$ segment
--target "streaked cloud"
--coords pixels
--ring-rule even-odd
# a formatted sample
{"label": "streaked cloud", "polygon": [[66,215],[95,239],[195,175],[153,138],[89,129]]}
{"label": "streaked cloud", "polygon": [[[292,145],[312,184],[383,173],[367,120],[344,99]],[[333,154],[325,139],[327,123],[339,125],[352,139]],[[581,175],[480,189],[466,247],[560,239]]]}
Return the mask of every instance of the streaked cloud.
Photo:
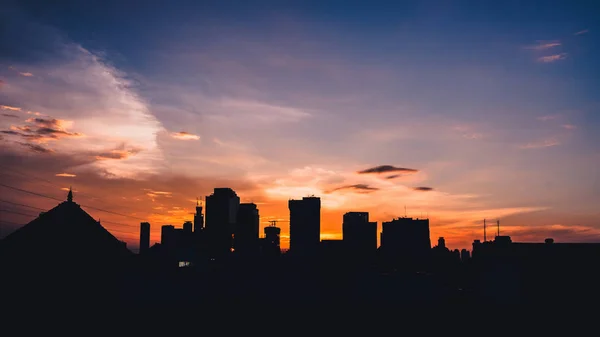
{"label": "streaked cloud", "polygon": [[29,77],[33,77],[34,75],[32,73],[28,72],[20,72],[18,73],[22,76]]}
{"label": "streaked cloud", "polygon": [[21,111],[22,109],[19,107],[4,105],[0,105],[0,109],[5,110],[17,111]]}
{"label": "streaked cloud", "polygon": [[431,191],[434,189],[430,187],[414,187],[413,190],[418,191],[426,192]]}
{"label": "streaked cloud", "polygon": [[21,142],[17,142],[18,144],[23,146],[27,148],[29,150],[36,153],[47,154],[47,153],[51,153],[55,152],[53,150],[43,146],[36,144]]}
{"label": "streaked cloud", "polygon": [[559,53],[561,54],[557,54],[539,57],[537,60],[542,63],[550,63],[555,62],[561,60],[563,60],[567,58],[567,53]]}
{"label": "streaked cloud", "polygon": [[414,173],[418,172],[418,170],[409,168],[397,167],[390,165],[381,165],[379,166],[378,166],[359,171],[356,173],[361,174],[375,174],[386,173],[395,172],[410,173]]}
{"label": "streaked cloud", "polygon": [[560,116],[556,115],[547,115],[543,116],[537,117],[538,120],[543,121],[548,121],[557,119]]}
{"label": "streaked cloud", "polygon": [[561,126],[565,129],[569,130],[573,130],[577,128],[577,126],[570,124],[564,124]]}
{"label": "streaked cloud", "polygon": [[2,116],[10,118],[19,118],[19,116],[12,114],[3,113]]}
{"label": "streaked cloud", "polygon": [[589,29],[586,29],[579,31],[573,34],[576,35],[581,35],[585,34],[589,32]]}
{"label": "streaked cloud", "polygon": [[76,177],[76,174],[64,173],[59,173],[54,176],[61,177]]}
{"label": "streaked cloud", "polygon": [[555,146],[560,145],[559,141],[555,139],[548,139],[536,142],[531,142],[520,146],[520,148],[525,149],[534,149],[551,147]]}
{"label": "streaked cloud", "polygon": [[534,45],[526,47],[527,49],[540,50],[544,50],[556,47],[561,46],[561,45],[560,41],[556,40],[552,40],[554,41],[537,41]]}
{"label": "streaked cloud", "polygon": [[179,132],[171,133],[171,136],[174,138],[182,140],[199,140],[200,138],[200,136],[183,131]]}
{"label": "streaked cloud", "polygon": [[355,190],[359,192],[360,193],[368,193],[373,192],[379,190],[379,188],[373,187],[366,184],[354,184],[352,185],[347,185],[339,187],[336,188],[330,191],[324,193],[331,193],[342,190]]}

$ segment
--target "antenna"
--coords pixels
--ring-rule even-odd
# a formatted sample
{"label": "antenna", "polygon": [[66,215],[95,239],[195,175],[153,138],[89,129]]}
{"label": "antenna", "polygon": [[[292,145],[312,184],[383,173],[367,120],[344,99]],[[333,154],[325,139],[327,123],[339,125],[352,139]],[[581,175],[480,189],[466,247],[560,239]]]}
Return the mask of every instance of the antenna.
{"label": "antenna", "polygon": [[486,219],[484,219],[484,242],[488,241],[486,239]]}
{"label": "antenna", "polygon": [[270,226],[271,227],[276,227],[277,221],[278,220],[269,220]]}
{"label": "antenna", "polygon": [[405,213],[404,217],[407,217],[406,204],[404,207]]}
{"label": "antenna", "polygon": [[500,236],[500,223],[498,219],[497,222],[497,236]]}

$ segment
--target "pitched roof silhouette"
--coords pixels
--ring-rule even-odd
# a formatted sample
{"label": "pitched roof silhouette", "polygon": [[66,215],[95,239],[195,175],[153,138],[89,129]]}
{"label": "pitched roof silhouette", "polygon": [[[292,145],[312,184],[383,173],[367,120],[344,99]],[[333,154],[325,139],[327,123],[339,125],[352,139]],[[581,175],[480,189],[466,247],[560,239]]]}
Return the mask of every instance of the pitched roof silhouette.
{"label": "pitched roof silhouette", "polygon": [[97,221],[81,208],[79,204],[72,202],[72,194],[70,191],[68,200],[58,205],[9,235],[0,242],[0,255],[5,262],[13,263],[22,263],[42,265],[67,264],[73,265],[95,267],[101,264],[109,265],[123,261],[134,255],[131,251],[127,249],[125,243],[120,241],[109,232]]}

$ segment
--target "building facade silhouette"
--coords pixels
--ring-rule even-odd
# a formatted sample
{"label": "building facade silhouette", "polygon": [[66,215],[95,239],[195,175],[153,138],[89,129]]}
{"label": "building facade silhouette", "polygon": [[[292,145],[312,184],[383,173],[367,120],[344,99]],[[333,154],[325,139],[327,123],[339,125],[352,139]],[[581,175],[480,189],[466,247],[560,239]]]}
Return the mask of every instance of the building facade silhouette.
{"label": "building facade silhouette", "polygon": [[321,201],[319,197],[310,196],[312,197],[304,197],[300,200],[289,200],[288,204],[290,213],[290,245],[289,249],[290,253],[296,256],[312,256],[318,253],[320,238],[320,219]]}
{"label": "building facade silhouette", "polygon": [[233,235],[240,203],[240,199],[232,188],[215,188],[212,195],[206,197],[205,221],[206,239],[210,254],[214,256],[221,256],[229,254],[233,248]]}
{"label": "building facade silhouette", "polygon": [[145,253],[149,248],[150,246],[150,223],[146,222],[141,222],[140,227],[140,234],[139,253],[141,254]]}

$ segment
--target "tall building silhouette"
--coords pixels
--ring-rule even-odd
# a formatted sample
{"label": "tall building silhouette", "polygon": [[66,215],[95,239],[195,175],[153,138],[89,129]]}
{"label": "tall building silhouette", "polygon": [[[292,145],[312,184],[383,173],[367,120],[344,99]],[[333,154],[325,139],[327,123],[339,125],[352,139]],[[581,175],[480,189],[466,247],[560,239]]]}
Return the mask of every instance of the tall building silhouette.
{"label": "tall building silhouette", "polygon": [[237,255],[253,255],[258,253],[260,248],[259,241],[259,211],[255,203],[243,203],[239,205],[234,234],[234,248]]}
{"label": "tall building silhouette", "polygon": [[193,229],[194,233],[200,233],[204,227],[204,217],[202,212],[203,208],[204,207],[200,206],[199,202],[197,199],[196,212],[194,215],[194,227]]}
{"label": "tall building silhouette", "polygon": [[280,242],[280,238],[281,228],[275,226],[275,224],[270,225],[264,228],[264,232],[265,236],[263,242],[263,254],[269,256],[278,255],[281,253]]}
{"label": "tall building silhouette", "polygon": [[161,245],[166,249],[171,249],[175,248],[177,243],[177,239],[176,237],[177,233],[174,226],[172,225],[163,225],[161,228]]}
{"label": "tall building silhouette", "polygon": [[399,263],[410,268],[422,268],[429,260],[431,250],[431,246],[429,224],[429,219],[416,219],[405,217],[401,217],[388,222],[382,222],[381,245],[381,249],[384,254],[395,263]]}
{"label": "tall building silhouette", "polygon": [[141,222],[140,227],[140,236],[139,253],[142,254],[146,252],[149,249],[150,245],[150,223],[146,222]]}
{"label": "tall building silhouette", "polygon": [[377,222],[369,222],[369,212],[348,212],[343,215],[343,222],[342,226],[344,246],[347,251],[354,259],[359,258],[372,258],[376,252],[377,248]]}
{"label": "tall building silhouette", "polygon": [[304,197],[300,200],[289,200],[288,204],[290,212],[290,253],[299,256],[305,256],[317,254],[318,252],[320,240],[320,217],[321,201],[319,197],[310,196],[312,197]]}
{"label": "tall building silhouette", "polygon": [[237,221],[237,215],[240,203],[240,199],[235,192],[230,188],[215,188],[212,195],[206,197],[205,223],[205,227],[210,254],[214,256],[226,254],[232,250],[233,246],[233,234],[235,225]]}
{"label": "tall building silhouette", "polygon": [[192,233],[193,223],[190,221],[185,221],[183,225],[183,232],[188,233]]}

